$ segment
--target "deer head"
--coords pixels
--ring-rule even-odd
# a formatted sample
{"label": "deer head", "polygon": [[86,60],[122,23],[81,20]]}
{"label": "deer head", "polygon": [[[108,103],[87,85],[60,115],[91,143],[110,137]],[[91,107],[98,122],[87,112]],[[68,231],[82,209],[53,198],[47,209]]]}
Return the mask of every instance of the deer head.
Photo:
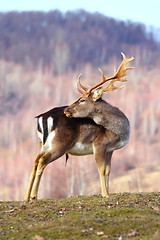
{"label": "deer head", "polygon": [[[126,57],[124,53],[121,53],[123,58],[122,62],[117,70],[114,75],[106,78],[104,74],[100,68],[99,70],[102,76],[102,80],[97,84],[95,86],[87,88],[80,82],[80,75],[78,78],[76,85],[77,90],[83,95],[79,98],[79,99],[64,110],[65,115],[68,117],[82,117],[80,118],[86,117],[91,115],[96,106],[98,101],[101,101],[101,98],[104,92],[111,91],[118,89],[120,89],[124,87],[124,85],[120,86],[116,86],[113,84],[117,81],[122,82],[128,81],[124,78],[128,69],[133,69],[133,67],[128,67],[127,65],[130,61],[134,60],[134,57],[128,58]],[[103,87],[102,86],[105,82],[109,82],[107,86]]]}

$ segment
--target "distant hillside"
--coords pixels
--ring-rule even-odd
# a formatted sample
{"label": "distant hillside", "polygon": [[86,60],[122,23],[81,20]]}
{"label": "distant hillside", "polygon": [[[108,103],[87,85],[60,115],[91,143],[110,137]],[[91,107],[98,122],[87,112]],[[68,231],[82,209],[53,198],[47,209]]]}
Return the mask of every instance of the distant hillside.
{"label": "distant hillside", "polygon": [[[74,12],[68,12],[64,14],[56,10],[55,11],[45,12],[18,12],[0,13],[0,58],[4,60],[11,61],[25,65],[27,68],[32,69],[40,65],[44,68],[47,67],[51,68],[57,74],[63,73],[70,69],[73,70],[77,70],[85,64],[90,63],[94,66],[99,66],[107,63],[109,59],[115,56],[119,58],[119,54],[121,51],[126,52],[131,55],[138,51],[143,58],[143,62],[148,61],[148,59],[143,57],[142,51],[151,51],[154,55],[154,62],[158,57],[157,50],[159,49],[159,45],[154,41],[152,33],[148,34],[146,32],[145,26],[141,24],[129,22],[120,21],[110,18],[98,13],[89,13],[83,10],[81,10]],[[148,64],[154,63],[153,60]]]}

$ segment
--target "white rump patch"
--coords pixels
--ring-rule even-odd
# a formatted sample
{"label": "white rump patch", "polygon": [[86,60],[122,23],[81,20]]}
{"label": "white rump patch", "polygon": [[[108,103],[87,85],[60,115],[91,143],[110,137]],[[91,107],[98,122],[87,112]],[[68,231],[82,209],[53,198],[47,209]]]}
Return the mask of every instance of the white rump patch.
{"label": "white rump patch", "polygon": [[52,117],[49,117],[47,120],[48,133],[50,133],[53,126],[53,121],[54,121]]}
{"label": "white rump patch", "polygon": [[55,130],[51,132],[50,132],[45,143],[42,147],[42,152],[46,152],[51,150],[52,149],[53,141],[54,138],[56,134]]}
{"label": "white rump patch", "polygon": [[37,130],[37,134],[41,142],[43,143],[43,133],[42,133],[38,131]]}
{"label": "white rump patch", "polygon": [[93,154],[93,149],[92,144],[84,144],[80,142],[77,142],[68,152],[69,154],[82,156],[83,155]]}
{"label": "white rump patch", "polygon": [[41,132],[43,133],[43,118],[41,116],[38,120]]}

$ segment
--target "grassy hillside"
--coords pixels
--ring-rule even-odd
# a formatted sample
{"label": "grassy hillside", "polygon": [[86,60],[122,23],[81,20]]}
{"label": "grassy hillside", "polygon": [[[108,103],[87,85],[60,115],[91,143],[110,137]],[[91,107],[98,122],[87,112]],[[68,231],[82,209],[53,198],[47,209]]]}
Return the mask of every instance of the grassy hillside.
{"label": "grassy hillside", "polygon": [[124,193],[122,194],[112,194],[108,199],[102,198],[99,196],[89,196],[73,197],[59,200],[55,199],[47,199],[29,203],[19,202],[1,202],[0,207],[0,239],[15,239],[19,240],[24,239],[39,240],[62,239],[119,239],[127,239],[160,240],[160,193]]}

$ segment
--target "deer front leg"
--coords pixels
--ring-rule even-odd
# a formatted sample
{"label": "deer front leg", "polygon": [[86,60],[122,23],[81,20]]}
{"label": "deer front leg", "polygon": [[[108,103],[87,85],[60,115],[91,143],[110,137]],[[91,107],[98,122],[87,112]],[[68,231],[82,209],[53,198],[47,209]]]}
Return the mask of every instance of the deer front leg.
{"label": "deer front leg", "polygon": [[97,164],[100,177],[101,189],[102,197],[108,197],[109,195],[109,178],[111,167],[111,162],[112,152],[110,152],[106,154],[105,158],[97,161]]}
{"label": "deer front leg", "polygon": [[106,183],[106,189],[107,195],[104,197],[108,197],[109,195],[109,177],[111,169],[111,161],[112,153],[114,152],[108,152],[106,155],[106,163],[105,176],[105,180],[104,180]]}
{"label": "deer front leg", "polygon": [[110,152],[106,153],[106,149],[102,149],[101,147],[96,149],[95,150],[95,158],[97,165],[100,178],[101,191],[102,197],[108,197],[109,195],[109,178],[111,166],[111,161],[112,153],[114,152]]}

